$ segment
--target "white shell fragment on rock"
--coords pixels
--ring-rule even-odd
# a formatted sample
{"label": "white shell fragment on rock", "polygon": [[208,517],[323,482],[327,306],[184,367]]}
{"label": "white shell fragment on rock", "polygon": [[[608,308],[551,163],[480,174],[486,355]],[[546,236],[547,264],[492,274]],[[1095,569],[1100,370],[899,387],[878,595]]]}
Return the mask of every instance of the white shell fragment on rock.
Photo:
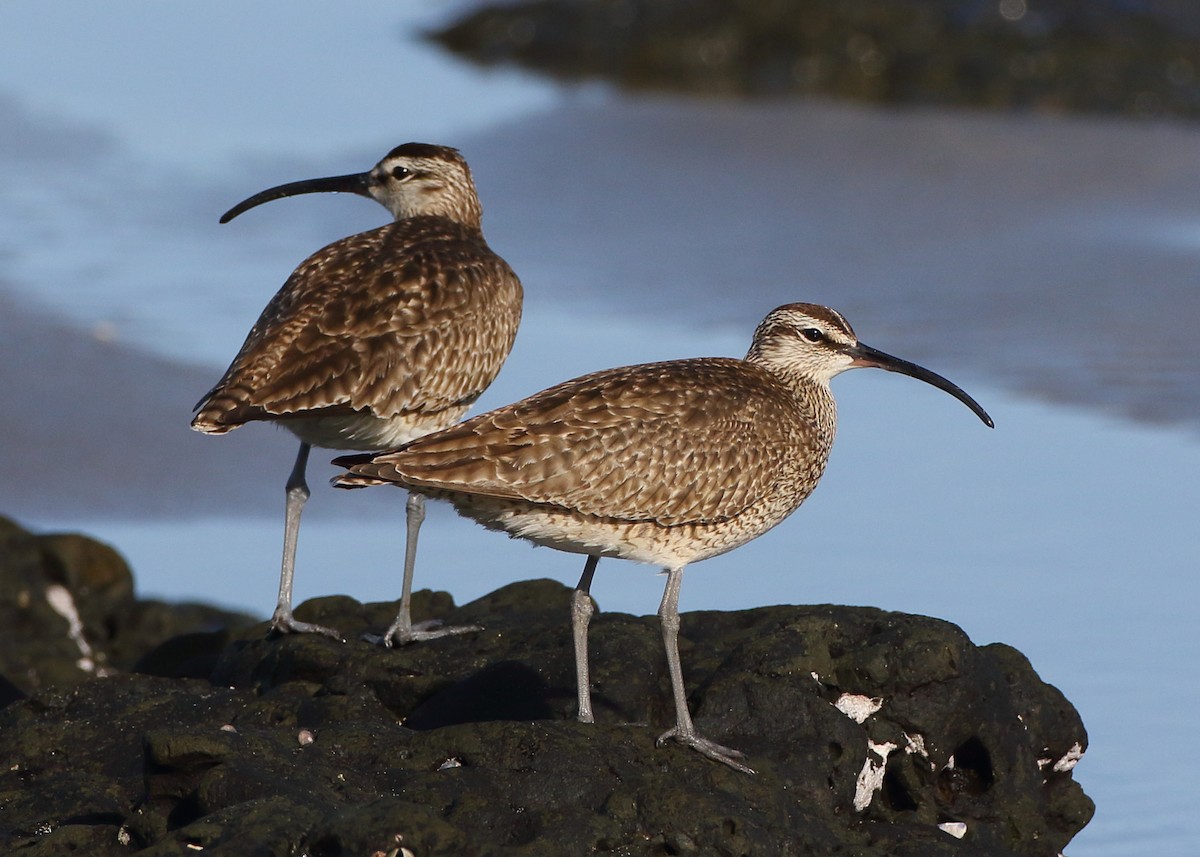
{"label": "white shell fragment on rock", "polygon": [[1060,773],[1064,772],[1071,771],[1082,757],[1084,753],[1082,746],[1076,741],[1063,757],[1054,763],[1053,770]]}
{"label": "white shell fragment on rock", "polygon": [[856,788],[853,803],[855,810],[860,812],[866,809],[870,804],[875,792],[881,789],[886,769],[886,761],[891,752],[898,748],[894,742],[886,742],[878,744],[868,739],[868,753],[861,770],[856,781]]}
{"label": "white shell fragment on rock", "polygon": [[879,711],[884,701],[881,697],[873,698],[858,694],[843,693],[834,704],[837,709],[861,725],[868,717]]}
{"label": "white shell fragment on rock", "polygon": [[[1063,773],[1071,771],[1084,755],[1084,751],[1080,743],[1076,742],[1061,758],[1056,761],[1051,757],[1044,757],[1037,760],[1039,769],[1044,770],[1052,765],[1052,771],[1059,773]],[[1045,748],[1044,752],[1050,748]]]}
{"label": "white shell fragment on rock", "polygon": [[83,625],[70,590],[60,584],[52,584],[46,588],[45,598],[51,608],[68,621],[68,634],[82,655],[76,662],[76,666],[83,671],[100,675],[106,674],[103,670],[98,670],[94,652],[83,633]]}
{"label": "white shell fragment on rock", "polygon": [[958,839],[962,839],[965,835],[967,831],[967,825],[963,822],[944,822],[938,824],[938,828],[944,832]]}

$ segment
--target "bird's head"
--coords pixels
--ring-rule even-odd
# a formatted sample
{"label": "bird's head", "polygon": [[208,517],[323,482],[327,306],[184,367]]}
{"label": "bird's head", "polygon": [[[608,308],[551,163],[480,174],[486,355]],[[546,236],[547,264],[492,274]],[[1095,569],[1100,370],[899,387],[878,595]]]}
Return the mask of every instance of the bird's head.
{"label": "bird's head", "polygon": [[992,419],[977,402],[956,385],[934,372],[861,343],[845,318],[835,310],[815,304],[795,303],[782,306],[770,312],[757,328],[746,359],[789,378],[827,386],[833,377],[851,368],[873,367],[908,375],[943,390],[963,402],[990,428],[994,425]]}
{"label": "bird's head", "polygon": [[423,215],[440,216],[478,228],[482,213],[469,167],[458,151],[448,147],[419,143],[407,143],[393,149],[368,172],[298,181],[270,188],[253,195],[232,208],[221,217],[220,222],[225,223],[254,207],[280,198],[311,193],[334,192],[352,193],[373,199],[388,209],[397,220]]}

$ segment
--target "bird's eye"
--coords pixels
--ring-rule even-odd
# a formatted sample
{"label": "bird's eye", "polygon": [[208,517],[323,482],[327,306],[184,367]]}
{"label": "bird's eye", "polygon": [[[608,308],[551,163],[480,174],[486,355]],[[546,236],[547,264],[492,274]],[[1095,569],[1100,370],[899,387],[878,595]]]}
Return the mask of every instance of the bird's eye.
{"label": "bird's eye", "polygon": [[812,343],[822,342],[825,338],[824,332],[816,328],[805,328],[800,331],[801,336],[808,341]]}
{"label": "bird's eye", "polygon": [[402,166],[396,166],[392,168],[391,173],[392,178],[396,180],[403,180],[411,175],[411,171],[409,168]]}

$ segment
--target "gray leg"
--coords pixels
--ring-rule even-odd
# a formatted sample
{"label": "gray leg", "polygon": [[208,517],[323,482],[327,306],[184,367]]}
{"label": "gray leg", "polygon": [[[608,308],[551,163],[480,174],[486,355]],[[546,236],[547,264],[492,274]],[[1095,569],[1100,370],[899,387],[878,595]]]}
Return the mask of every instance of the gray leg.
{"label": "gray leg", "polygon": [[382,636],[363,635],[367,641],[387,646],[400,645],[482,630],[481,626],[460,626],[442,627],[442,620],[435,619],[413,624],[411,618],[411,597],[419,531],[425,517],[425,497],[410,490],[406,506],[406,545],[401,597],[399,610],[392,623]]}
{"label": "gray leg", "polygon": [[310,444],[302,442],[294,465],[286,485],[286,504],[284,546],[278,599],[271,623],[271,630],[283,633],[320,633],[340,640],[341,636],[336,630],[319,625],[297,621],[293,616],[292,609],[294,567],[301,513],[310,493],[304,477],[310,450]]}
{"label": "gray leg", "polygon": [[656,742],[660,747],[666,740],[676,740],[697,750],[706,756],[745,773],[754,774],[754,770],[736,760],[744,757],[744,753],[720,745],[701,736],[695,731],[688,708],[678,650],[678,634],[679,626],[678,601],[682,578],[683,567],[667,570],[668,579],[658,613],[660,620],[677,715],[676,726],[661,735]]}
{"label": "gray leg", "polygon": [[588,660],[588,627],[592,616],[595,611],[595,605],[590,595],[590,587],[600,557],[596,555],[589,555],[579,582],[572,595],[572,628],[576,665],[578,702],[577,717],[580,722],[594,723],[590,692],[590,680]]}

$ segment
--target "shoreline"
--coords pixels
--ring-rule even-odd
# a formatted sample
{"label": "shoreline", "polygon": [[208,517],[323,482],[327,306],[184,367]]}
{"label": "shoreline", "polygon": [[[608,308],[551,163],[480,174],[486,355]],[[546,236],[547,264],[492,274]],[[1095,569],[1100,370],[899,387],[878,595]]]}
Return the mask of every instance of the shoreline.
{"label": "shoreline", "polygon": [[[23,520],[95,517],[98,512],[115,517],[159,519],[262,512],[265,517],[282,505],[283,485],[296,448],[289,438],[272,438],[273,430],[243,429],[217,442],[189,429],[191,406],[219,376],[221,371],[187,365],[74,326],[8,292],[0,282],[0,339],[11,358],[0,363],[0,385],[7,405],[0,409],[0,473],[0,512]],[[317,485],[322,477],[315,467],[309,481]]]}

